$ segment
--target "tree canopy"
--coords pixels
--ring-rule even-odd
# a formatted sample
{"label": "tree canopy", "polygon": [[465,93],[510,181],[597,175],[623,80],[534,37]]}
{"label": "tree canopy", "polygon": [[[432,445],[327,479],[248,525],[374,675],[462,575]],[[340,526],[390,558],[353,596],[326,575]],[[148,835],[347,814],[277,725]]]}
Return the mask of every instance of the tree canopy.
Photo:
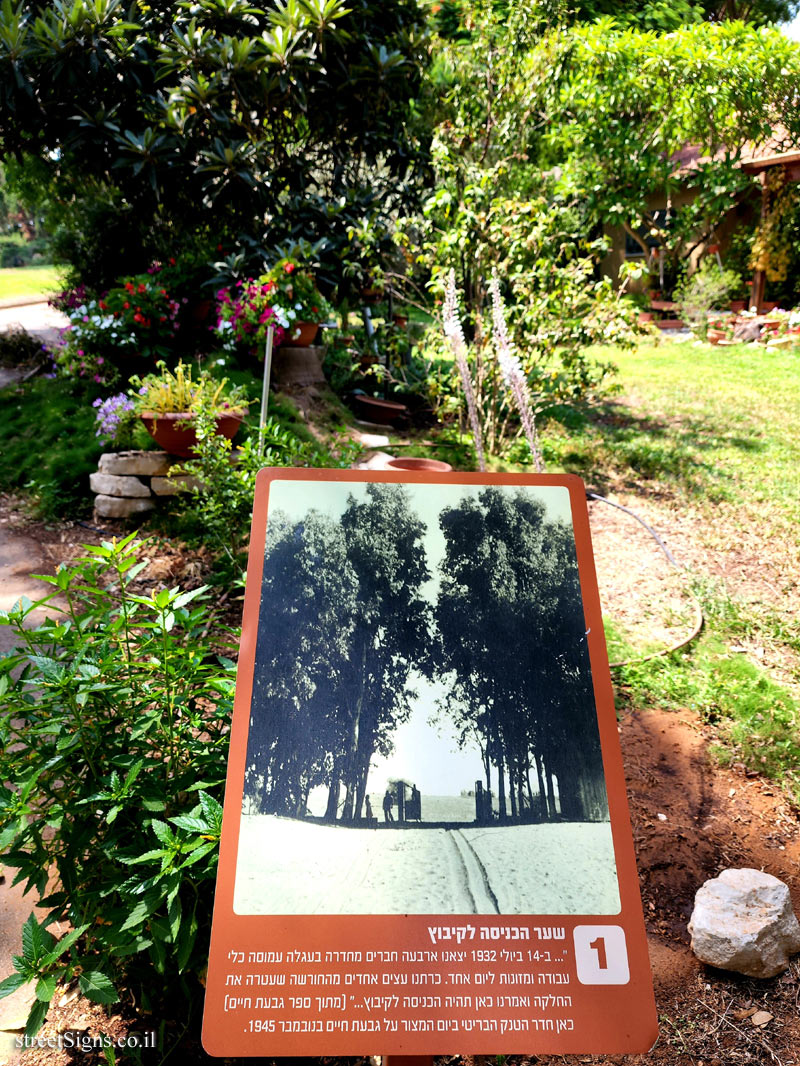
{"label": "tree canopy", "polygon": [[477,499],[467,499],[443,512],[439,521],[447,544],[435,617],[441,636],[441,669],[454,673],[455,681],[441,709],[458,723],[463,741],[477,738],[483,752],[487,791],[496,783],[500,817],[519,817],[541,803],[540,817],[598,818],[607,815],[601,754],[585,637],[585,626],[571,528],[547,518],[543,504],[526,493],[486,488]]}
{"label": "tree canopy", "polygon": [[170,255],[181,242],[200,239],[215,253],[239,246],[253,250],[287,241],[325,239],[332,263],[347,258],[347,228],[388,211],[406,200],[424,162],[425,146],[412,115],[425,56],[423,19],[415,0],[288,0],[255,5],[245,0],[205,0],[123,4],[122,0],[3,0],[0,42],[0,154],[37,159],[40,179],[73,233],[89,230],[95,247],[75,247],[89,272],[107,273],[105,259],[125,258],[128,271],[144,268],[155,254]]}
{"label": "tree canopy", "polygon": [[409,687],[412,669],[425,669],[430,607],[419,591],[429,575],[421,539],[425,528],[411,510],[403,486],[369,484],[364,500],[350,499],[340,522],[312,511],[300,521],[291,522],[279,514],[270,516],[262,595],[262,618],[257,647],[246,794],[259,812],[303,816],[311,789],[323,784],[328,787],[328,820],[361,818],[372,756],[391,752],[394,729],[409,717],[413,693]]}

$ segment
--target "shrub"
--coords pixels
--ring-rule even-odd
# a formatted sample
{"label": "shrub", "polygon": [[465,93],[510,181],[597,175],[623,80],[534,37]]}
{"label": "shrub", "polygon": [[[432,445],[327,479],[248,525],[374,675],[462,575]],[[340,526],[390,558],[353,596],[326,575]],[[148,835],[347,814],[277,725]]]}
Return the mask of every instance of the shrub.
{"label": "shrub", "polygon": [[27,332],[24,328],[13,326],[0,334],[0,365],[15,366],[21,366],[26,364],[41,363],[50,358],[47,348],[38,338]]}
{"label": "shrub", "polygon": [[65,376],[91,378],[98,382],[114,382],[120,369],[126,374],[137,368],[148,369],[155,359],[172,357],[177,345],[181,303],[171,295],[156,275],[144,274],[124,279],[98,299],[83,292],[84,300],[70,293],[62,294],[57,303],[69,317],[70,323],[63,332],[61,345],[56,351],[56,361]]}
{"label": "shrub", "polygon": [[719,310],[727,307],[733,294],[741,287],[740,278],[735,272],[721,268],[713,259],[706,258],[697,270],[682,282],[675,291],[680,308],[681,315],[700,336],[705,337],[708,326],[708,313],[715,309]]}
{"label": "shrub", "polygon": [[[125,988],[148,1010],[167,997],[196,996],[207,955],[235,668],[229,659],[214,655],[207,636],[212,618],[202,587],[185,593],[175,588],[137,595],[133,583],[144,566],[132,536],[87,548],[88,556],[44,579],[52,593],[33,604],[23,600],[11,612],[0,612],[0,624],[12,627],[21,648],[0,660],[0,847],[7,866],[18,869],[15,880],[40,894],[44,919],[30,918],[23,934],[23,954],[15,959],[16,972],[0,984],[1,997],[27,981],[36,980],[36,998],[27,1023],[30,1034],[41,1026],[58,983],[76,980],[88,999],[111,1004]],[[31,630],[25,625],[32,610],[45,605],[58,616]],[[56,922],[72,929],[58,941],[49,930]]]}
{"label": "shrub", "polygon": [[235,463],[231,461],[232,442],[216,433],[213,409],[200,409],[195,421],[197,458],[185,461],[174,469],[198,478],[199,485],[193,489],[183,513],[183,519],[189,526],[202,531],[203,542],[216,554],[218,567],[225,573],[240,570],[250,528],[257,471],[266,466],[318,467],[336,465],[349,466],[359,448],[353,445],[345,447],[338,462],[316,444],[301,440],[272,417],[266,420],[261,442],[256,435],[249,437],[237,451]]}

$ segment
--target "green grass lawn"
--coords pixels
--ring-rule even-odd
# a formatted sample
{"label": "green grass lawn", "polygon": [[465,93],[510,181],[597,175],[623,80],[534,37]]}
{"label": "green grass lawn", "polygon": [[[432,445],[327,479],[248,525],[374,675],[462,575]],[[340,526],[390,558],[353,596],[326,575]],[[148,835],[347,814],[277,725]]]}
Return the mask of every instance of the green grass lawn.
{"label": "green grass lawn", "polygon": [[[616,671],[617,695],[621,707],[689,708],[718,729],[720,760],[740,759],[749,766],[791,783],[800,797],[800,745],[797,688],[790,675],[800,662],[797,577],[800,567],[800,421],[797,416],[800,387],[800,355],[749,345],[720,348],[704,345],[644,342],[632,351],[598,349],[594,354],[617,363],[619,392],[585,414],[568,413],[541,426],[548,469],[579,473],[591,487],[613,498],[622,494],[635,510],[638,497],[651,513],[689,517],[694,542],[716,561],[735,558],[741,542],[747,563],[735,577],[712,575],[696,563],[686,577],[703,607],[706,623],[702,636],[687,650]],[[635,657],[650,649],[632,647],[612,617],[608,622],[612,658]],[[760,574],[772,580],[772,591],[755,597],[741,592],[735,581]]]}
{"label": "green grass lawn", "polygon": [[45,299],[62,288],[60,268],[50,265],[32,265],[23,267],[0,269],[0,301],[6,301],[21,297],[41,296]]}
{"label": "green grass lawn", "polygon": [[695,504],[713,507],[726,501],[763,520],[769,515],[795,521],[800,517],[800,421],[797,416],[800,387],[800,355],[785,352],[769,352],[756,344],[723,348],[687,343],[642,344],[632,351],[601,349],[594,354],[614,361],[619,369],[620,403],[613,398],[586,416],[568,418],[559,424],[550,423],[544,435],[550,466],[571,470],[605,487],[615,483],[634,489],[657,489],[677,497],[690,496]]}

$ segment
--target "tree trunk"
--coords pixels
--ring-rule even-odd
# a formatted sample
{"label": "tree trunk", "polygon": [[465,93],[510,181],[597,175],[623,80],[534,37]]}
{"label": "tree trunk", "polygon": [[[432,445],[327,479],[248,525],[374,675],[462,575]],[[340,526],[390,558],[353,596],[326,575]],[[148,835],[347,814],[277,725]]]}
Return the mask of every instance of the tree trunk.
{"label": "tree trunk", "polygon": [[335,769],[332,774],[329,786],[329,791],[327,805],[324,817],[326,821],[335,822],[338,811],[340,789],[340,782],[338,773]]}
{"label": "tree trunk", "polygon": [[355,706],[351,721],[350,735],[345,770],[345,785],[346,791],[342,821],[350,821],[354,816],[355,793],[358,768],[357,759],[358,753],[360,722],[364,698],[368,637],[364,636],[362,646],[360,678]]}

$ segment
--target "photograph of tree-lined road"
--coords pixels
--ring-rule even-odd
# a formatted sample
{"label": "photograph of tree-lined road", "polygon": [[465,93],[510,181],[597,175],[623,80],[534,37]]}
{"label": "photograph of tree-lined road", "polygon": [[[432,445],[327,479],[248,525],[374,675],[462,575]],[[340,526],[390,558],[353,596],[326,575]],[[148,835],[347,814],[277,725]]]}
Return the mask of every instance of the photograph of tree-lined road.
{"label": "photograph of tree-lined road", "polygon": [[563,487],[481,486],[279,480],[271,488],[237,870],[236,911],[249,913],[615,913],[619,898],[568,493]]}

